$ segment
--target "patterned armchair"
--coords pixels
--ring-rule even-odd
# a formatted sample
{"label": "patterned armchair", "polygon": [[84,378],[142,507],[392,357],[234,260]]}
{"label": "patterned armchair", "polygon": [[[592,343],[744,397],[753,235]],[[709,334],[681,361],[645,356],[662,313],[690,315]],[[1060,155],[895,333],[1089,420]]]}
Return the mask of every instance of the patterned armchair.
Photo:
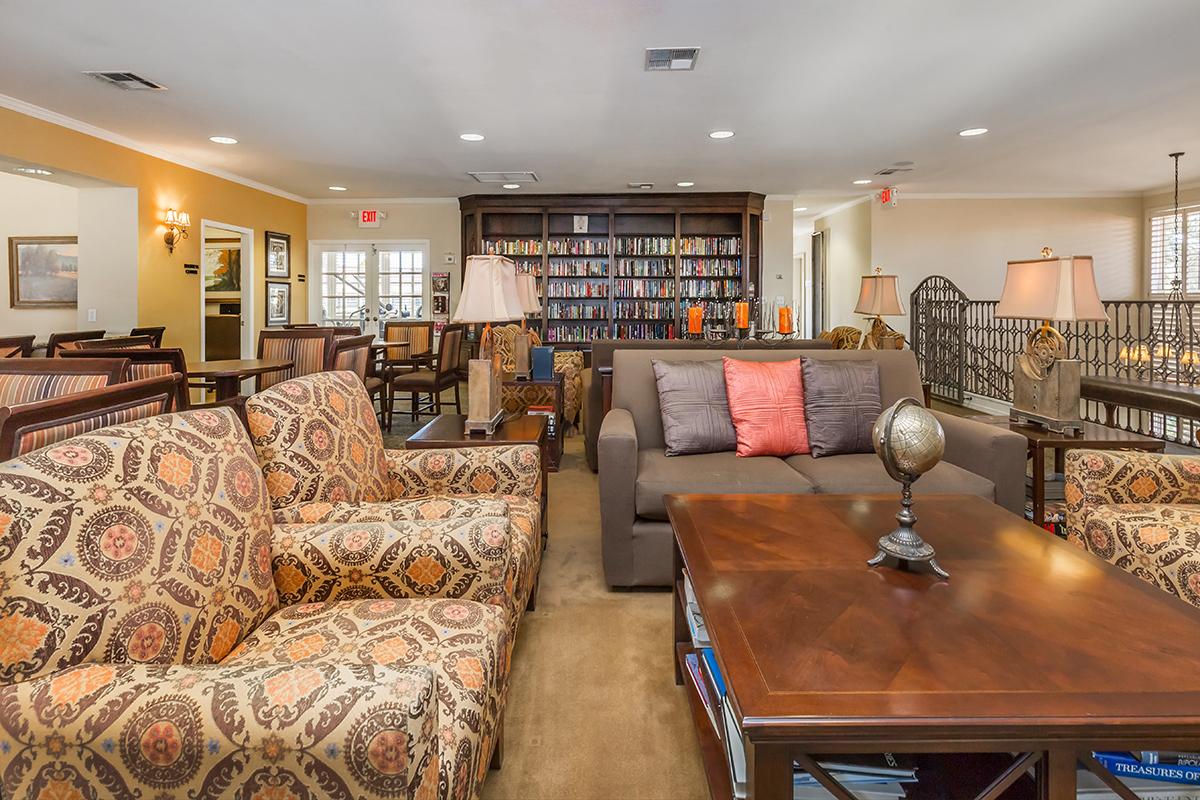
{"label": "patterned armchair", "polygon": [[[583,354],[578,351],[556,350],[554,354],[554,372],[563,374],[563,415],[569,425],[575,425],[578,420],[583,398],[583,374],[585,369]],[[521,412],[530,406],[541,405],[554,405],[553,392],[543,385],[515,386],[509,385],[504,387],[502,394],[502,403],[505,411],[509,413]],[[519,325],[509,324],[493,329],[496,350],[500,354],[502,371],[511,372],[515,369],[514,341],[521,329]],[[528,330],[535,346],[540,345],[542,341],[536,331]]]}
{"label": "patterned armchair", "polygon": [[[270,493],[249,438],[231,410],[221,409],[162,415],[80,436],[0,464],[0,797],[254,797],[475,798],[501,716],[511,643],[505,605],[498,594],[508,558],[507,519],[482,512],[469,520],[353,526],[273,526]],[[368,596],[350,570],[299,593],[289,591],[285,565],[306,544],[366,571],[388,562],[408,579],[387,584],[387,597]],[[452,570],[444,580],[435,565],[452,555]]]}
{"label": "patterned armchair", "polygon": [[1099,557],[1200,608],[1200,458],[1146,453],[1073,450],[1066,454],[1066,524],[1069,540]]}

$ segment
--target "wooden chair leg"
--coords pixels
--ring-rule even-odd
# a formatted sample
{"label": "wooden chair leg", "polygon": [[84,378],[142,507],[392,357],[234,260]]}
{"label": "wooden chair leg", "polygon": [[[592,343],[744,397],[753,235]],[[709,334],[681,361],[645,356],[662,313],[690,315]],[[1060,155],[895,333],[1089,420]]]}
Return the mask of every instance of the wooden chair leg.
{"label": "wooden chair leg", "polygon": [[460,388],[460,384],[457,380],[454,385],[454,396],[455,414],[461,414]]}
{"label": "wooden chair leg", "polygon": [[442,413],[442,392],[439,390],[435,390],[433,394],[434,394],[434,399],[435,411],[438,416]]}
{"label": "wooden chair leg", "polygon": [[394,405],[394,391],[390,383],[389,383],[386,389],[386,394],[385,401],[386,407],[384,411],[387,429],[390,433],[392,428]]}
{"label": "wooden chair leg", "polygon": [[411,413],[411,421],[415,423],[418,421],[419,407],[419,392],[414,391],[411,395],[411,405],[410,409]]}

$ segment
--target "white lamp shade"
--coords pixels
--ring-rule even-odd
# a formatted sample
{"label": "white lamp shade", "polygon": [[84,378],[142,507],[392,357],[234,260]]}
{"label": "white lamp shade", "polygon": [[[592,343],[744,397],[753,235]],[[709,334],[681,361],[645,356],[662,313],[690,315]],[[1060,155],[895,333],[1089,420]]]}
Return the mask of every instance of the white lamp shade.
{"label": "white lamp shade", "polygon": [[538,295],[536,276],[530,273],[521,273],[516,276],[518,293],[522,308],[525,314],[535,314],[540,313],[541,309],[540,299]]}
{"label": "white lamp shade", "polygon": [[521,319],[524,315],[523,308],[518,292],[514,261],[498,255],[474,255],[467,258],[460,298],[452,319],[453,322],[478,323]]}
{"label": "white lamp shade", "polygon": [[897,279],[895,275],[876,274],[862,277],[859,297],[854,313],[866,316],[900,316],[905,314],[900,302]]}
{"label": "white lamp shade", "polygon": [[1096,287],[1092,258],[1088,256],[1069,256],[1008,262],[1004,289],[996,310],[996,318],[1006,318],[1060,321],[1102,321],[1108,319]]}

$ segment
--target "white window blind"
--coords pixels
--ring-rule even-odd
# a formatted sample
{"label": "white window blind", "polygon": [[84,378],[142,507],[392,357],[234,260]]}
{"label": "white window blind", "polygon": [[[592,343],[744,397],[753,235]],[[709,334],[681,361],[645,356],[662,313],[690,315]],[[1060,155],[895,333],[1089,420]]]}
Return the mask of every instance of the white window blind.
{"label": "white window blind", "polygon": [[[1171,291],[1173,281],[1178,271],[1185,294],[1191,297],[1200,296],[1200,207],[1180,208],[1177,228],[1171,210],[1152,215],[1150,219],[1149,288],[1151,296],[1163,296]],[[1177,271],[1177,257],[1179,266]]]}

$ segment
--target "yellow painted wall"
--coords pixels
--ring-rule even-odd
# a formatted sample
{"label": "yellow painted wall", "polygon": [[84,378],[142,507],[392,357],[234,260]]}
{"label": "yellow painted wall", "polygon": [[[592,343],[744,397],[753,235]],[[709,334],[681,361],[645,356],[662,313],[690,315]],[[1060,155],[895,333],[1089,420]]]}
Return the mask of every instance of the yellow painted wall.
{"label": "yellow painted wall", "polygon": [[[254,229],[255,306],[252,319],[256,330],[262,327],[265,317],[265,271],[264,230],[271,230],[292,235],[292,321],[307,321],[306,285],[294,282],[298,269],[303,272],[307,256],[307,209],[304,204],[182,166],[16,112],[0,108],[0,155],[86,175],[138,189],[138,325],[166,325],[165,346],[183,347],[189,359],[199,360],[200,275],[185,275],[183,264],[201,264],[200,222],[202,218]],[[169,207],[189,212],[192,222],[191,235],[169,254],[163,242],[162,214]]]}

